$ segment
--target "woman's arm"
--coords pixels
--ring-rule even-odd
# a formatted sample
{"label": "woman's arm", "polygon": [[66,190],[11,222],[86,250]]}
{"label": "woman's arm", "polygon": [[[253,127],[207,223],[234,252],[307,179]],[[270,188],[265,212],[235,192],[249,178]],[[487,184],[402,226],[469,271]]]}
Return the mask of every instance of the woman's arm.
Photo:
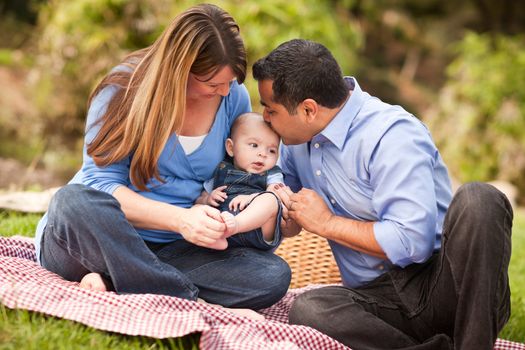
{"label": "woman's arm", "polygon": [[125,215],[128,220],[133,226],[143,228],[171,231],[180,233],[186,240],[197,245],[207,247],[218,249],[225,249],[226,246],[216,247],[217,242],[221,240],[224,235],[226,227],[221,218],[218,210],[209,206],[197,205],[187,209],[161,202],[149,199],[136,193],[125,186],[118,186],[112,195],[118,200]]}

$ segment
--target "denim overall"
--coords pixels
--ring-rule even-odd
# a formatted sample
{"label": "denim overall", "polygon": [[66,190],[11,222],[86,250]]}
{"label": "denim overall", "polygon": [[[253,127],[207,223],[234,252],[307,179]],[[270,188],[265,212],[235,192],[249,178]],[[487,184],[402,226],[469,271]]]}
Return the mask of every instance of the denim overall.
{"label": "denim overall", "polygon": [[[222,161],[218,166],[214,175],[214,189],[221,186],[228,186],[225,190],[227,197],[225,201],[218,206],[219,211],[228,211],[234,215],[238,215],[240,211],[230,211],[229,206],[230,202],[238,195],[248,195],[256,193],[274,193],[266,191],[268,175],[282,172],[278,165],[261,174],[253,174],[242,170],[236,169],[232,163],[228,161]],[[276,228],[273,242],[266,242],[263,238],[262,232],[260,228],[244,233],[234,235],[228,239],[229,245],[234,246],[245,246],[253,247],[265,250],[275,249],[281,241],[280,226],[282,211],[279,199],[276,197],[279,203]]]}

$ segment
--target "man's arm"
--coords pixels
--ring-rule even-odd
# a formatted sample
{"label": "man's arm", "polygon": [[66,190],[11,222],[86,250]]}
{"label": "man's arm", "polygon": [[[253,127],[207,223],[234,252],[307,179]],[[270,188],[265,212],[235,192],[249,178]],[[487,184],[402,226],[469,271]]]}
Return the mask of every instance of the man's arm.
{"label": "man's arm", "polygon": [[288,187],[282,187],[276,190],[284,204],[288,209],[288,215],[295,223],[306,230],[343,245],[364,253],[385,259],[387,258],[383,250],[379,245],[375,238],[373,226],[375,222],[364,222],[338,216],[332,213],[324,201],[315,191],[304,188],[297,193],[293,193]]}

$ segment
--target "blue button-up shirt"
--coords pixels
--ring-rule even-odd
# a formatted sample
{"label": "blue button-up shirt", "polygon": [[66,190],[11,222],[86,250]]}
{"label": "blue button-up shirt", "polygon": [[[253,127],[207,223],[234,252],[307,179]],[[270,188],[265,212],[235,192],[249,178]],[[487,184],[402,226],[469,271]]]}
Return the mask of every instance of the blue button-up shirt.
{"label": "blue button-up shirt", "polygon": [[281,149],[280,165],[285,175],[285,183],[296,192],[303,187],[315,190],[320,195],[335,215],[357,220],[374,222],[374,232],[376,240],[389,258],[385,260],[352,249],[330,240],[329,242],[341,273],[343,284],[350,287],[356,287],[374,279],[395,265],[403,267],[412,263],[421,263],[428,259],[434,251],[439,250],[444,216],[451,199],[451,188],[447,170],[427,128],[416,118],[399,106],[389,105],[361,90],[355,78],[346,78],[349,89],[353,90],[350,97],[343,107],[322,132],[314,136],[310,142],[297,145],[283,145]]}

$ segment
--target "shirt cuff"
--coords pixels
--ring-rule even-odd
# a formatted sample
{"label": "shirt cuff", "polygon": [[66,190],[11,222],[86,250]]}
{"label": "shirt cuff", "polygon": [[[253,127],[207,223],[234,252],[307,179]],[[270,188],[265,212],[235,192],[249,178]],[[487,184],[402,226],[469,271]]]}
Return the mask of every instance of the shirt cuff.
{"label": "shirt cuff", "polygon": [[378,222],[375,222],[373,227],[376,240],[381,247],[392,264],[402,267],[408,266],[411,262],[407,255],[407,251],[405,246],[400,238],[400,234],[395,224],[390,221],[382,221]]}

